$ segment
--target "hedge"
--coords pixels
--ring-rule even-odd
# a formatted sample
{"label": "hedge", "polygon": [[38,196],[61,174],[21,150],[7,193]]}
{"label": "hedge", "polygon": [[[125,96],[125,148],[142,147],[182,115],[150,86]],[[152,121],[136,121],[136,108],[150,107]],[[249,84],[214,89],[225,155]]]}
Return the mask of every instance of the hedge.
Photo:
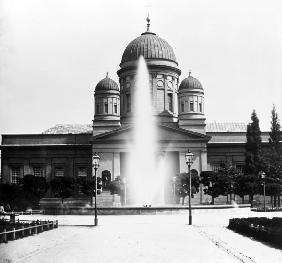
{"label": "hedge", "polygon": [[229,220],[228,228],[237,232],[244,235],[249,236],[261,241],[268,242],[273,245],[275,245],[282,249],[282,218],[275,217],[271,219],[263,217],[255,217],[251,218],[234,218]]}

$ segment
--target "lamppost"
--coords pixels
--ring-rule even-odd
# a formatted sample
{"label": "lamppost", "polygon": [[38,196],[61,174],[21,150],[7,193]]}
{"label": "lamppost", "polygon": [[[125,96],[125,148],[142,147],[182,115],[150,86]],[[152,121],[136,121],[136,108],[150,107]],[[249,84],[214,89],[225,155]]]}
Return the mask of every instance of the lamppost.
{"label": "lamppost", "polygon": [[95,183],[95,196],[94,194],[95,200],[95,216],[94,225],[96,226],[98,225],[97,210],[97,170],[99,166],[99,164],[100,156],[96,153],[95,152],[92,158],[92,164],[94,172],[93,171]]}
{"label": "lamppost", "polygon": [[186,161],[187,167],[188,165],[189,181],[189,225],[192,225],[192,219],[191,202],[191,168],[190,170],[192,163],[193,165],[193,154],[188,148],[188,152],[185,155]]}
{"label": "lamppost", "polygon": [[265,192],[265,174],[266,176],[265,172],[261,171],[260,174],[260,175],[263,180],[263,189],[264,203],[264,212],[266,212],[266,207]]}

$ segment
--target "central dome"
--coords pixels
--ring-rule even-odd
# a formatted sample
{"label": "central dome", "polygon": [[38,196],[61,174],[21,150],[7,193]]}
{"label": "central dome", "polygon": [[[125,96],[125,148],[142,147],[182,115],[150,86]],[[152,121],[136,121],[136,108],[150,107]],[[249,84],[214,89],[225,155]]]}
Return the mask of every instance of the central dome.
{"label": "central dome", "polygon": [[124,52],[122,58],[121,64],[126,62],[133,61],[137,60],[141,55],[146,59],[155,59],[166,60],[174,62],[177,64],[175,55],[173,50],[171,46],[163,39],[159,37],[154,33],[148,31],[143,33],[138,37],[129,43]]}

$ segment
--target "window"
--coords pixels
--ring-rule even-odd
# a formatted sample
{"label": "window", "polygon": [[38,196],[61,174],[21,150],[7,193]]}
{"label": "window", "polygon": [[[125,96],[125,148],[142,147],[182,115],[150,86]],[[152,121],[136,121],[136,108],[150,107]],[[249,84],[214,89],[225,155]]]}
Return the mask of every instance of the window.
{"label": "window", "polygon": [[12,167],[11,172],[11,183],[16,184],[18,184],[20,179],[20,167]]}
{"label": "window", "polygon": [[131,112],[131,95],[130,94],[126,94],[127,106],[127,112]]}
{"label": "window", "polygon": [[190,103],[190,111],[194,111],[194,102],[192,100]]}
{"label": "window", "polygon": [[96,106],[96,113],[99,114],[100,112],[100,108],[98,103]]}
{"label": "window", "polygon": [[202,112],[202,103],[200,101],[199,106],[199,112]]}
{"label": "window", "polygon": [[85,167],[78,167],[78,174],[76,175],[80,176],[85,177],[87,176],[87,168]]}
{"label": "window", "polygon": [[172,107],[173,103],[173,94],[172,93],[168,93],[168,107],[169,111],[171,111],[172,113],[173,109],[173,105]]}
{"label": "window", "polygon": [[108,113],[108,103],[105,103],[104,105],[104,109],[105,113]]}
{"label": "window", "polygon": [[182,102],[181,105],[181,112],[184,112],[184,102]]}
{"label": "window", "polygon": [[117,104],[115,102],[114,107],[114,113],[117,114]]}
{"label": "window", "polygon": [[43,168],[41,167],[33,167],[33,172],[35,177],[36,176],[43,177]]}
{"label": "window", "polygon": [[64,176],[64,167],[55,167],[55,176],[62,177]]}

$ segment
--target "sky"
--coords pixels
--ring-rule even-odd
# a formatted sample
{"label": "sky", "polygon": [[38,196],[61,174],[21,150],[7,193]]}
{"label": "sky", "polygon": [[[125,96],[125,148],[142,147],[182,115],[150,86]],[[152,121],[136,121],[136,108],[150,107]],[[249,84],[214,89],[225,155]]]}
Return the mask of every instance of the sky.
{"label": "sky", "polygon": [[168,42],[173,48],[182,73],[179,80],[188,76],[189,70],[202,84],[205,91],[205,111],[207,122],[250,122],[251,112],[255,109],[260,120],[260,126],[263,131],[270,129],[271,107],[275,104],[280,119],[282,114],[282,2],[278,0],[263,1],[259,0],[143,0],[130,0],[0,0],[0,134],[39,133],[57,124],[91,123],[93,119],[93,92],[96,85],[109,71],[109,77],[118,82],[117,72],[123,52],[128,44],[146,30],[146,18],[149,12],[151,20],[151,30]]}

